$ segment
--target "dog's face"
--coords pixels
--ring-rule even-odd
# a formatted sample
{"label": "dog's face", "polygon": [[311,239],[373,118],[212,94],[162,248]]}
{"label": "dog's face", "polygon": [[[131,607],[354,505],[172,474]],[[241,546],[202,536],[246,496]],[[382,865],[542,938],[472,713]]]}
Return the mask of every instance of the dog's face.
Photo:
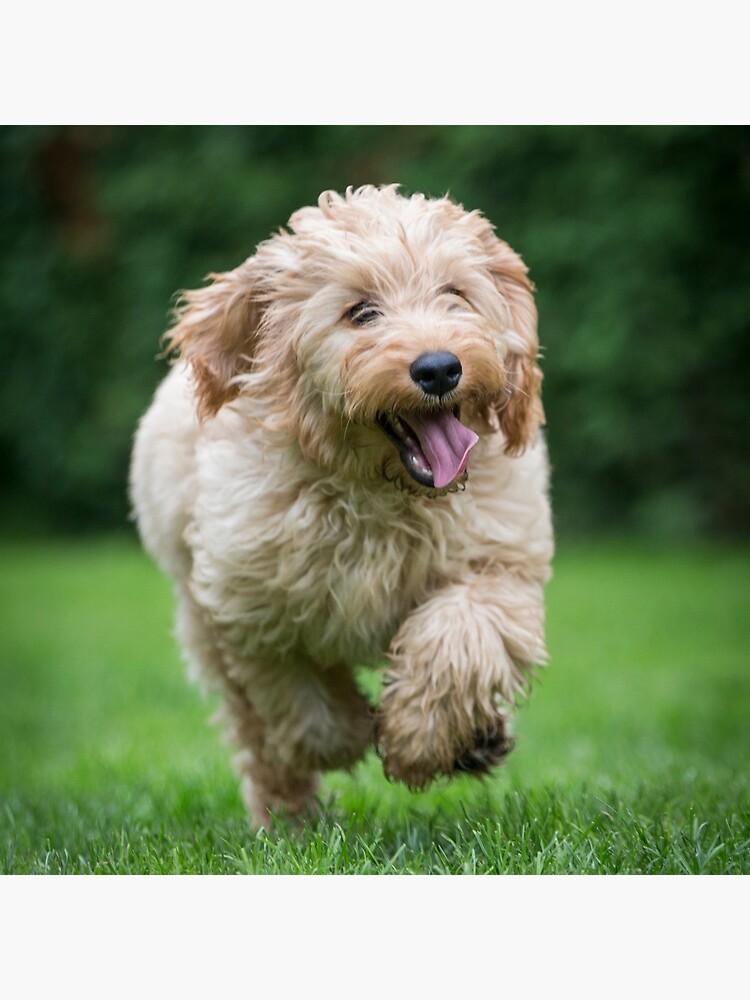
{"label": "dog's face", "polygon": [[430,495],[457,488],[464,480],[478,434],[503,432],[507,453],[519,453],[534,435],[541,419],[535,309],[525,266],[479,213],[468,213],[447,199],[403,198],[394,188],[367,188],[340,196],[326,191],[315,208],[305,208],[291,216],[290,228],[262,244],[253,257],[203,290],[187,293],[170,341],[193,365],[202,416],[209,416],[238,395],[257,402],[256,412],[270,426],[293,432],[305,456],[324,468],[367,479],[384,477],[410,492]]}

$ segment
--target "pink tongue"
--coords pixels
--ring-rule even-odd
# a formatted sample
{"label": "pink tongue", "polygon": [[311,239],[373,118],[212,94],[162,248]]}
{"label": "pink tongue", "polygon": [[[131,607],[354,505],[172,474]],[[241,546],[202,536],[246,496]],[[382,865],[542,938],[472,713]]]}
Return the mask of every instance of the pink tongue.
{"label": "pink tongue", "polygon": [[468,461],[469,450],[478,442],[478,436],[463,425],[450,411],[445,410],[434,414],[409,414],[407,419],[410,426],[418,437],[422,450],[432,470],[435,488],[442,488],[456,479],[464,470]]}

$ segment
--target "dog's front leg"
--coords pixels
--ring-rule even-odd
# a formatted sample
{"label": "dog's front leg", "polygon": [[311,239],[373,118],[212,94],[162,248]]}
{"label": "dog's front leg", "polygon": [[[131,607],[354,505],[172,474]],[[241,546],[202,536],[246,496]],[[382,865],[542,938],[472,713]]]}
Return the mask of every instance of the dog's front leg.
{"label": "dog's front leg", "polygon": [[424,787],[435,775],[459,772],[484,773],[512,749],[507,711],[528,682],[532,666],[546,661],[543,627],[542,582],[511,571],[483,573],[443,587],[407,618],[391,643],[390,663],[379,713],[377,745],[387,775],[414,788]]}

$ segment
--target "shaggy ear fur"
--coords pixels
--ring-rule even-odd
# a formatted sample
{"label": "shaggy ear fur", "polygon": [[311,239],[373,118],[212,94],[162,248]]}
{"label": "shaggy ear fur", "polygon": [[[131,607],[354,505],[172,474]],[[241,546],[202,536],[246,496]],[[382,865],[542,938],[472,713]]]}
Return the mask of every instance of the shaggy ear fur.
{"label": "shaggy ear fur", "polygon": [[260,302],[260,269],[254,256],[232,271],[209,275],[212,284],[204,288],[183,292],[175,310],[176,324],[166,335],[168,351],[177,354],[191,364],[193,368],[200,420],[210,417],[240,392],[235,376],[249,371],[258,341],[258,330],[262,314]]}
{"label": "shaggy ear fur", "polygon": [[538,354],[537,312],[533,296],[533,286],[528,276],[528,269],[521,259],[509,246],[494,235],[488,224],[489,232],[485,232],[485,245],[489,252],[488,267],[498,289],[507,304],[511,318],[511,333],[514,337],[516,346],[511,349],[505,360],[507,379],[506,397],[495,406],[499,418],[500,426],[506,438],[505,453],[511,455],[521,454],[534,439],[540,426],[544,423],[544,413],[541,401],[542,372],[536,362]]}

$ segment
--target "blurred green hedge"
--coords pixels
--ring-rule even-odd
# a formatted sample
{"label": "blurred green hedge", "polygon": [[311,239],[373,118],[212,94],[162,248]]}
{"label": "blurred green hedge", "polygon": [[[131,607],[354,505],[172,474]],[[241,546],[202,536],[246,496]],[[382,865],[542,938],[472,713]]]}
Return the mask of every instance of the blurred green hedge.
{"label": "blurred green hedge", "polygon": [[166,365],[156,358],[175,290],[200,285],[206,272],[233,267],[299,206],[314,202],[322,189],[399,181],[406,192],[449,193],[468,208],[480,208],[527,261],[537,286],[556,514],[561,531],[642,530],[658,536],[747,532],[750,527],[750,452],[747,441],[750,389],[750,254],[750,130],[736,127],[353,127],[5,127],[0,130],[0,360],[2,367],[0,419],[1,512],[5,526],[27,523],[58,529],[109,528],[127,523],[126,475],[132,431]]}

